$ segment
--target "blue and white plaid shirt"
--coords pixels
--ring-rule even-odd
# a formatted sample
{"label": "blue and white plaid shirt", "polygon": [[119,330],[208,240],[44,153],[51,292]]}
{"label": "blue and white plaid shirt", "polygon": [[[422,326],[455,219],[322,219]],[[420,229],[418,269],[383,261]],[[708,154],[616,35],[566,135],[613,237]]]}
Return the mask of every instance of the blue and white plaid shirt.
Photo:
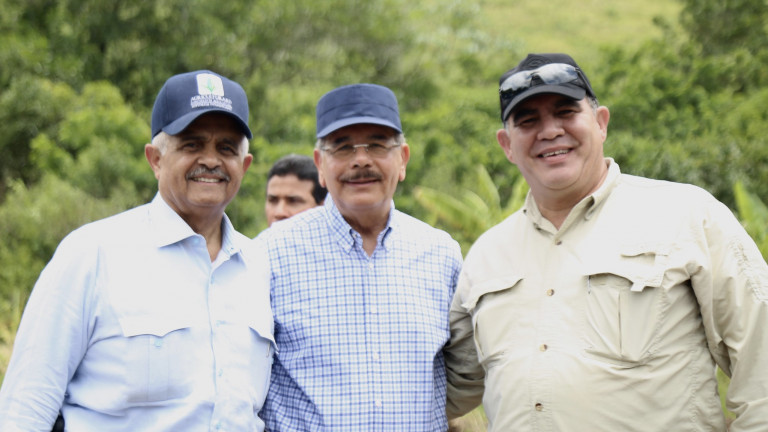
{"label": "blue and white plaid shirt", "polygon": [[446,379],[442,350],[449,338],[448,312],[462,262],[460,246],[447,234],[392,208],[387,226],[378,237],[376,249],[369,258],[362,247],[362,238],[343,218],[329,196],[323,205],[275,224],[258,240],[268,244],[271,270],[271,300],[274,313],[277,348],[268,396],[261,414],[269,431],[340,431],[359,432],[446,431]]}

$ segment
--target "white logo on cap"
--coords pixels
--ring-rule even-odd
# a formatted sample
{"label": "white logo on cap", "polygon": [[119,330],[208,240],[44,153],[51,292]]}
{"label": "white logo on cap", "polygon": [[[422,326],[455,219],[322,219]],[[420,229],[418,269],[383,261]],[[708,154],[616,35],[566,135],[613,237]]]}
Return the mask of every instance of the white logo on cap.
{"label": "white logo on cap", "polygon": [[224,97],[223,83],[221,77],[207,73],[203,73],[196,76],[198,87],[198,94],[190,98],[190,107],[193,109],[204,107],[216,107],[232,111],[233,108],[231,99]]}
{"label": "white logo on cap", "polygon": [[217,76],[212,74],[205,73],[196,75],[198,87],[198,93],[201,95],[211,95],[224,96],[224,92],[223,85],[221,78]]}

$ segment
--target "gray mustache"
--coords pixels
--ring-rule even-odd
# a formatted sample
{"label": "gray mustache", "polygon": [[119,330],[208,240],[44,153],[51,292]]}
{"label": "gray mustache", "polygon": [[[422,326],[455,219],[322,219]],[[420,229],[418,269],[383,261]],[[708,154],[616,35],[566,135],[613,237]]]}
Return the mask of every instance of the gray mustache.
{"label": "gray mustache", "polygon": [[201,175],[211,175],[219,178],[225,181],[230,181],[230,176],[228,175],[219,168],[209,169],[205,167],[198,167],[186,175],[186,179],[188,180]]}
{"label": "gray mustache", "polygon": [[361,170],[349,175],[344,176],[339,179],[342,181],[371,180],[380,180],[384,177],[379,173],[372,170]]}

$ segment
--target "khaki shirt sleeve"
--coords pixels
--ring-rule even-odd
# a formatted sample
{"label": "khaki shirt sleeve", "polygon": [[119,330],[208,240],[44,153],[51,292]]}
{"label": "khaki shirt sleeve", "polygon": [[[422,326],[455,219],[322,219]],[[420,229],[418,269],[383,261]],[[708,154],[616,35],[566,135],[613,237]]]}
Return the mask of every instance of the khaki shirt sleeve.
{"label": "khaki shirt sleeve", "polygon": [[715,202],[705,217],[702,233],[705,253],[709,266],[693,269],[691,281],[698,300],[710,350],[716,362],[731,379],[725,406],[737,416],[730,428],[730,432],[743,432],[764,430],[768,416],[768,318],[768,266],[755,244],[726,206]]}
{"label": "khaki shirt sleeve", "polygon": [[481,403],[484,390],[485,371],[478,361],[478,355],[474,341],[472,317],[462,305],[462,293],[466,292],[468,283],[466,276],[463,272],[460,276],[456,294],[455,293],[450,311],[450,317],[451,339],[444,352],[445,356],[447,379],[447,401],[446,410],[449,419],[460,417],[472,410]]}

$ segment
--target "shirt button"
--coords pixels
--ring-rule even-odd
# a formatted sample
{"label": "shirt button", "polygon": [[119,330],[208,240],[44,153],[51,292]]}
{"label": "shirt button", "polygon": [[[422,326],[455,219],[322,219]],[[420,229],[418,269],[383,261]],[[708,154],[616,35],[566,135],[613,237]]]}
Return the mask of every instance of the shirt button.
{"label": "shirt button", "polygon": [[379,313],[378,312],[377,307],[374,306],[370,308],[370,313],[375,314]]}
{"label": "shirt button", "polygon": [[223,369],[218,369],[217,374],[220,378],[224,373]]}
{"label": "shirt button", "polygon": [[373,353],[373,355],[372,356],[375,361],[378,361],[380,358],[378,353]]}
{"label": "shirt button", "polygon": [[539,412],[543,411],[543,405],[540,403],[536,403],[535,406],[536,411],[540,411]]}
{"label": "shirt button", "polygon": [[549,348],[548,347],[546,344],[541,344],[539,347],[540,351],[544,352],[545,351]]}
{"label": "shirt button", "polygon": [[554,291],[553,289],[549,289],[546,291],[546,295],[548,296],[552,296],[554,295]]}
{"label": "shirt button", "polygon": [[375,402],[375,406],[380,408],[381,406],[382,408],[382,401],[377,399]]}

